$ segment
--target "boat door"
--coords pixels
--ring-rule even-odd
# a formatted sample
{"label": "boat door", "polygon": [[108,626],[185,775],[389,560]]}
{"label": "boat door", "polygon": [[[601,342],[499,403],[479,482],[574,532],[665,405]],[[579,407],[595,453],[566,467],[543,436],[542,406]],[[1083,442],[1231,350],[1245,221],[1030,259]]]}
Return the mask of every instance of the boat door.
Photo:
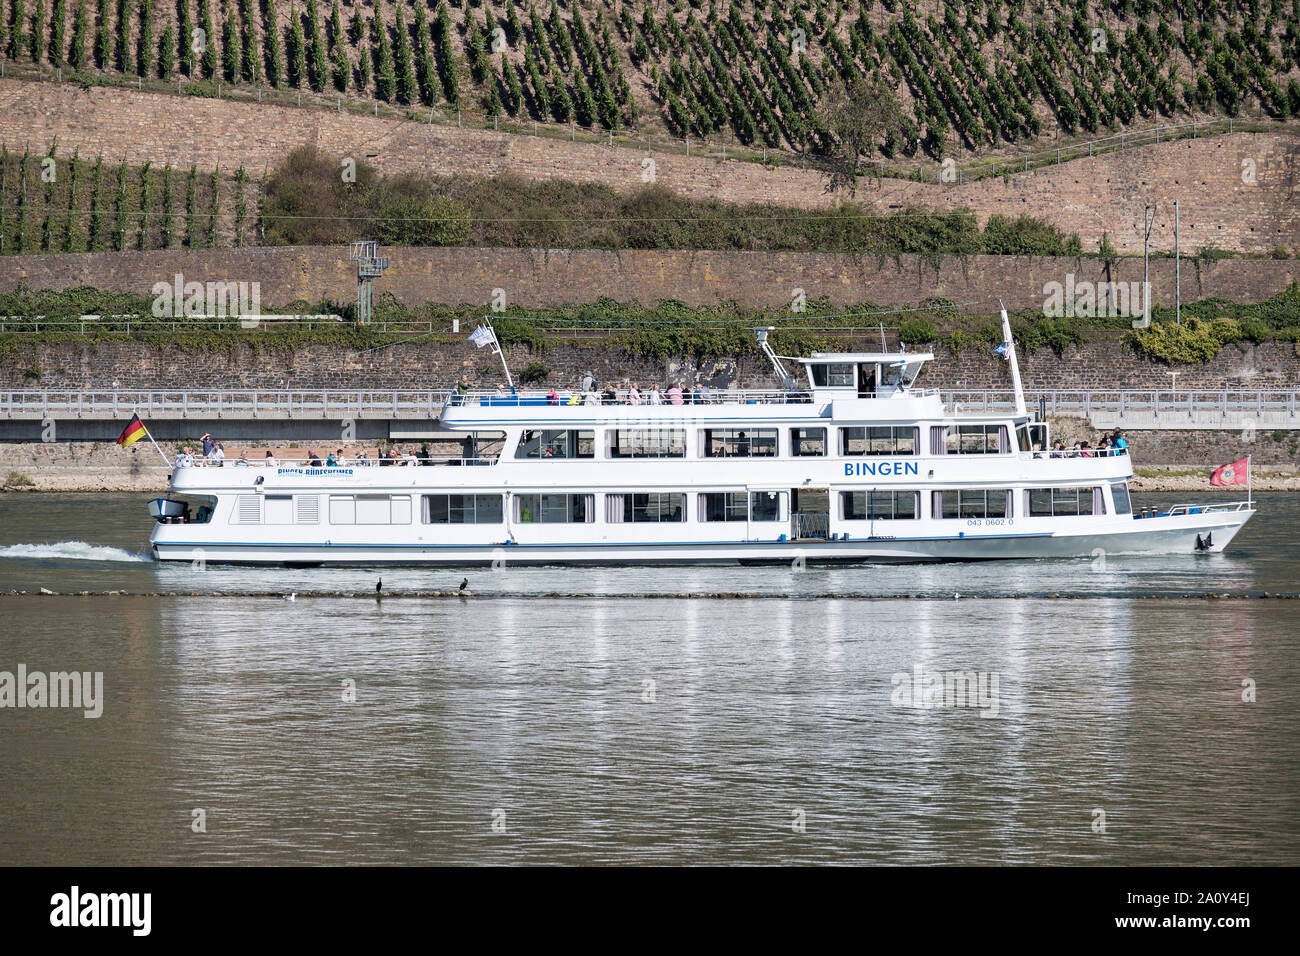
{"label": "boat door", "polygon": [[877,364],[863,362],[858,364],[858,398],[872,398],[876,396],[877,373]]}
{"label": "boat door", "polygon": [[829,539],[830,495],[830,488],[812,488],[802,487],[791,489],[791,540],[812,539]]}

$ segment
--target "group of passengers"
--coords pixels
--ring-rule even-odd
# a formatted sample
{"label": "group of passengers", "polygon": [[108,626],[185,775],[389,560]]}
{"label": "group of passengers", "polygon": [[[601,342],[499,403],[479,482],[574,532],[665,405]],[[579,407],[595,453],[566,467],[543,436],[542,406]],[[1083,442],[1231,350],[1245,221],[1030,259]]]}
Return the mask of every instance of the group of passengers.
{"label": "group of passengers", "polygon": [[[285,463],[315,468],[332,468],[380,466],[429,466],[443,462],[451,464],[478,463],[478,450],[474,437],[467,435],[461,442],[460,458],[440,459],[433,455],[427,442],[417,447],[408,445],[404,450],[395,445],[386,450],[376,449],[373,458],[368,450],[362,450],[355,458],[349,458],[342,447],[322,457],[316,450],[309,450],[303,459],[288,458]],[[179,467],[193,467],[199,464],[222,468],[225,464],[224,448],[206,433],[203,437],[205,451],[203,459],[196,458],[192,447],[186,446],[176,462]],[[269,468],[279,468],[281,461],[271,450],[266,450],[264,459],[257,461],[250,460],[245,449],[233,463],[234,467],[247,467],[254,464]]]}
{"label": "group of passengers", "polygon": [[1060,438],[1054,443],[1050,455],[1054,457],[1088,458],[1097,457],[1106,457],[1128,454],[1128,442],[1121,428],[1116,427],[1112,433],[1104,433],[1095,446],[1087,440],[1077,441],[1069,448]]}
{"label": "group of passengers", "polygon": [[697,384],[689,388],[681,381],[673,383],[661,391],[658,385],[652,385],[643,391],[637,383],[631,383],[625,391],[619,392],[608,384],[601,391],[593,374],[587,371],[580,385],[563,396],[553,386],[547,393],[547,403],[553,406],[603,405],[660,406],[705,405],[714,404],[715,396],[707,384]]}

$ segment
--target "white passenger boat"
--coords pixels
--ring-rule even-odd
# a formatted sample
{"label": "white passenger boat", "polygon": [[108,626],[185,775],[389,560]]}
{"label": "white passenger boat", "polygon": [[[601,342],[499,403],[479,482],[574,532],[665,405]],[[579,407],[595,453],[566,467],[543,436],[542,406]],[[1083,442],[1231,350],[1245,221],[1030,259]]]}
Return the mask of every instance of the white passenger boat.
{"label": "white passenger boat", "polygon": [[273,467],[178,467],[171,477],[169,504],[154,502],[153,552],[159,560],[292,565],[400,565],[906,562],[1091,557],[1101,554],[1221,552],[1255,511],[1250,501],[1179,506],[1135,515],[1127,486],[1133,472],[1130,455],[1112,450],[1054,453],[1048,425],[1026,412],[1006,317],[1003,330],[1018,403],[1015,414],[963,414],[914,384],[930,354],[903,352],[815,354],[795,360],[803,375],[792,376],[759,334],[783,388],[689,395],[679,404],[631,404],[625,391],[612,403],[535,392],[473,393],[453,397],[440,415],[440,428],[463,438],[463,453],[416,467],[282,462]]}

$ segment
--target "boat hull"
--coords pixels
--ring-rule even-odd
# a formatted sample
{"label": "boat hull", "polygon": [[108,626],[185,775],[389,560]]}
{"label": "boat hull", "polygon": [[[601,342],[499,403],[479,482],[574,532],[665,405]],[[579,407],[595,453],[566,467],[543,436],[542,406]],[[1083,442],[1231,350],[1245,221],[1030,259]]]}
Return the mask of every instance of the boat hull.
{"label": "boat hull", "polygon": [[1243,510],[1230,512],[1174,515],[1114,522],[1108,529],[1077,533],[1049,532],[981,533],[935,536],[822,539],[788,541],[535,543],[531,544],[327,543],[243,542],[153,539],[154,556],[161,561],[248,565],[369,566],[439,566],[608,565],[914,563],[1077,558],[1137,554],[1221,553],[1255,511]]}

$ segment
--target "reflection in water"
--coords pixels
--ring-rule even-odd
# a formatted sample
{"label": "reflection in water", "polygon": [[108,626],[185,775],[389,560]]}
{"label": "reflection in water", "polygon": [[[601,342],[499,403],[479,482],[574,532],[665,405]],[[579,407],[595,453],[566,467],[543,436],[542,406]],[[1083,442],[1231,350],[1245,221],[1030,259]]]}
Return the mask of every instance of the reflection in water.
{"label": "reflection in water", "polygon": [[[98,721],[59,711],[4,711],[0,758],[20,784],[0,792],[0,858],[12,863],[577,862],[1161,863],[1289,862],[1300,848],[1293,802],[1300,780],[1294,735],[1300,679],[1290,602],[1122,601],[741,601],[673,600],[317,601],[31,597],[4,599],[9,617],[41,623],[4,637],[4,661],[105,671],[106,712]],[[978,708],[895,706],[891,678],[920,664],[926,672],[972,670],[998,675],[998,717],[981,717]],[[1240,681],[1248,675],[1262,687],[1258,704],[1241,703]],[[194,808],[207,811],[207,834],[189,829]],[[1094,832],[1094,810],[1105,810],[1106,831]],[[355,681],[356,702],[343,699],[348,679]]]}

